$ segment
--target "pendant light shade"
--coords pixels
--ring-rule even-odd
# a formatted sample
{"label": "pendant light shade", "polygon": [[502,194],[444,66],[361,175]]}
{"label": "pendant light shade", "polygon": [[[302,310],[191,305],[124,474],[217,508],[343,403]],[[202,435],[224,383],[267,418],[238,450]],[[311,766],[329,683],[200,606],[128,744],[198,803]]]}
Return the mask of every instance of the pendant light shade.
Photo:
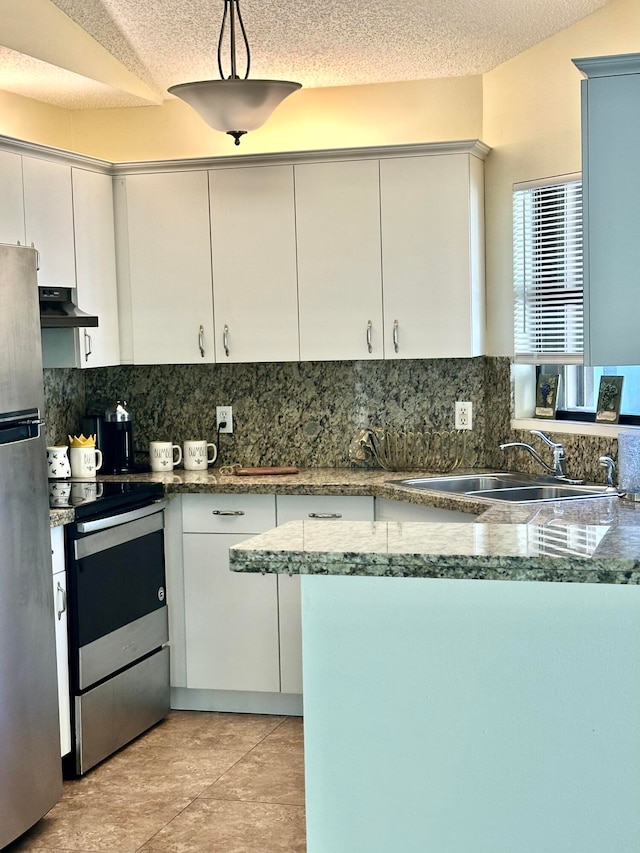
{"label": "pendant light shade", "polygon": [[[281,102],[289,95],[301,87],[299,83],[287,81],[248,79],[250,64],[250,50],[239,7],[239,0],[224,0],[224,12],[218,46],[218,63],[221,79],[178,84],[169,88],[168,92],[184,100],[213,128],[233,136],[238,146],[241,136],[262,126]],[[236,65],[236,19],[241,29],[246,55],[246,70],[243,78],[238,76]],[[222,46],[227,20],[230,27],[229,38],[231,75],[227,78],[223,77]]]}

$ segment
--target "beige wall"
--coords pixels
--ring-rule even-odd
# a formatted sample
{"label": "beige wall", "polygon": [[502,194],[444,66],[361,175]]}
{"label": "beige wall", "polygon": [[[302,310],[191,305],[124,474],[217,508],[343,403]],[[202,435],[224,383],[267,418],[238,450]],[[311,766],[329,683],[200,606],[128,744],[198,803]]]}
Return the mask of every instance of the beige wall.
{"label": "beige wall", "polygon": [[231,138],[212,129],[189,107],[179,100],[167,100],[163,106],[75,112],[73,119],[74,150],[119,162],[236,155],[363,146],[389,145],[481,137],[482,128],[482,77],[475,76],[412,82],[301,90],[284,101],[265,125],[242,139],[240,146],[235,146]]}
{"label": "beige wall", "polygon": [[71,112],[7,92],[0,90],[0,134],[18,139],[72,151],[72,124],[73,116]]}

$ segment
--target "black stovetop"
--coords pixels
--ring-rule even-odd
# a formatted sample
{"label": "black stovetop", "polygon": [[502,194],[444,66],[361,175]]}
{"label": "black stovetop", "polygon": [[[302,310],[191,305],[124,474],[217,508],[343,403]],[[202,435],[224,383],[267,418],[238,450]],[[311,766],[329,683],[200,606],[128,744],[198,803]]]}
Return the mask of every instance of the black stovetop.
{"label": "black stovetop", "polygon": [[103,516],[116,512],[121,512],[150,503],[163,497],[164,489],[161,483],[139,483],[95,480],[49,479],[49,501],[51,509],[74,508],[77,520]]}

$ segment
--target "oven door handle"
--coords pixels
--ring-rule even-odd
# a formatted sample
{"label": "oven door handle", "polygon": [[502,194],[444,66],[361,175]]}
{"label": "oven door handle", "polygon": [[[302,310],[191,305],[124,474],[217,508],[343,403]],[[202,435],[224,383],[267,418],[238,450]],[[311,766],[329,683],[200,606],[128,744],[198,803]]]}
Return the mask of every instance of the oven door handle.
{"label": "oven door handle", "polygon": [[163,510],[168,505],[168,500],[164,499],[160,499],[152,504],[135,510],[110,516],[92,521],[80,522],[77,525],[77,531],[82,534],[105,530],[132,521],[143,518]]}

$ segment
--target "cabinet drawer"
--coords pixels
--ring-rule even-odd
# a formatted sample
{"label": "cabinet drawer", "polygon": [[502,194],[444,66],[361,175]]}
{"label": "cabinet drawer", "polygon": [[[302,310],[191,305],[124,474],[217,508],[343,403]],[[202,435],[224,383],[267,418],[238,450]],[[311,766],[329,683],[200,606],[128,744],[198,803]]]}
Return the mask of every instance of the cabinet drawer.
{"label": "cabinet drawer", "polygon": [[188,494],[183,496],[183,532],[188,533],[261,533],[276,526],[275,505],[275,495],[246,495],[222,494],[200,495]]}
{"label": "cabinet drawer", "polygon": [[344,496],[278,495],[276,499],[277,505],[277,521],[278,525],[291,521],[317,517],[336,518],[353,521],[374,521],[374,503],[372,497],[364,496]]}

